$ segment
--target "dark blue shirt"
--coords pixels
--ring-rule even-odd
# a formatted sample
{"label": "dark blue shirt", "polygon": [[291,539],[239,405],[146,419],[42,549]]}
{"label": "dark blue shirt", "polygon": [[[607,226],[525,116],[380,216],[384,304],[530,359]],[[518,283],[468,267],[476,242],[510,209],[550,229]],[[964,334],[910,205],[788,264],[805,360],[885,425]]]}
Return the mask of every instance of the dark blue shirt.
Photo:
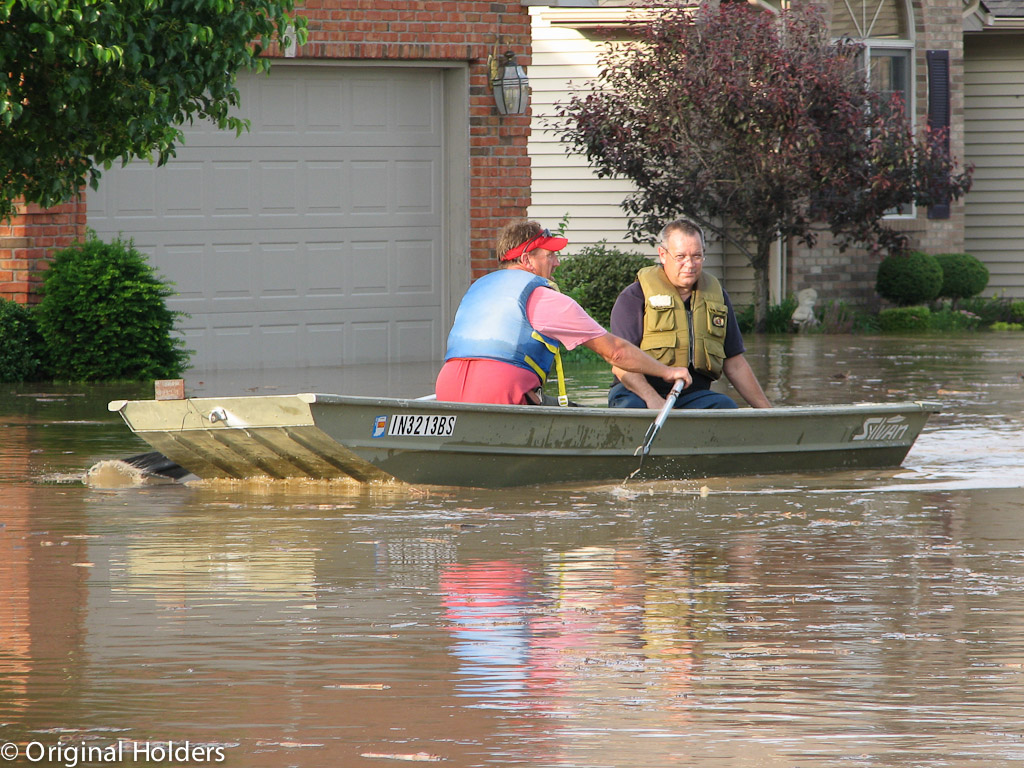
{"label": "dark blue shirt", "polygon": [[[643,335],[643,326],[645,298],[639,282],[633,282],[620,293],[613,307],[611,314],[610,329],[611,333],[639,346]],[[724,348],[726,359],[745,353],[742,337],[730,298],[723,288],[724,299],[728,310],[728,317]],[[686,391],[709,389],[713,380],[689,367],[694,383]],[[662,397],[666,396],[671,388],[672,384],[656,377],[646,376],[647,380]],[[689,297],[685,302],[685,306],[689,309],[690,302]]]}

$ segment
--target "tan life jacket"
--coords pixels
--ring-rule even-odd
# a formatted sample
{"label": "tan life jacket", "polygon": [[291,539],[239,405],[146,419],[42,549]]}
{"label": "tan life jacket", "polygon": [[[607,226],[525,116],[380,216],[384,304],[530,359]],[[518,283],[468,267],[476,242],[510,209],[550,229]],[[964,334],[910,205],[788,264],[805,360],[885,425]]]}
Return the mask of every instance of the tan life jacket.
{"label": "tan life jacket", "polygon": [[690,298],[690,310],[687,309],[675,286],[669,281],[661,264],[640,269],[637,276],[645,297],[643,333],[640,348],[666,365],[684,367],[690,365],[697,371],[715,380],[721,376],[725,357],[724,346],[728,323],[728,310],[721,285],[715,277],[702,272]]}

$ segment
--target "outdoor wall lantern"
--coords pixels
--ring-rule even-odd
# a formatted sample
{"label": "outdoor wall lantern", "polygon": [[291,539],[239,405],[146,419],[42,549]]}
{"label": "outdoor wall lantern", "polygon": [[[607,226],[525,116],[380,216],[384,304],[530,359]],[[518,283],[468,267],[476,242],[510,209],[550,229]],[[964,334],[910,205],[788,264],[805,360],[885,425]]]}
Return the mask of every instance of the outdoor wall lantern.
{"label": "outdoor wall lantern", "polygon": [[525,114],[529,103],[529,81],[523,68],[518,64],[515,54],[510,50],[505,52],[499,61],[496,44],[494,53],[488,56],[488,62],[490,74],[490,82],[493,92],[497,109],[500,114]]}

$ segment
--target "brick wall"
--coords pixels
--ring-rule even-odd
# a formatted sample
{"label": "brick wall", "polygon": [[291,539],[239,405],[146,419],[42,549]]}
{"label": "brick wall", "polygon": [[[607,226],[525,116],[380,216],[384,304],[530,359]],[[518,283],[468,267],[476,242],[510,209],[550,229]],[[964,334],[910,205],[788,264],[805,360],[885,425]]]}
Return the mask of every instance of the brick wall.
{"label": "brick wall", "polygon": [[41,281],[41,273],[48,265],[50,256],[54,250],[58,250],[85,236],[86,214],[84,201],[77,201],[53,208],[43,210],[34,205],[20,205],[17,214],[10,223],[0,224],[0,297],[23,303],[33,303],[39,298],[36,289]]}
{"label": "brick wall", "polygon": [[[469,240],[473,276],[479,276],[494,268],[492,245],[497,229],[509,218],[525,216],[530,199],[531,169],[526,147],[530,116],[499,116],[496,112],[488,78],[487,59],[500,37],[501,50],[514,49],[522,66],[530,65],[531,42],[529,10],[517,2],[433,2],[406,0],[308,0],[301,4],[301,12],[309,21],[309,40],[296,50],[296,60],[315,59],[469,62],[470,225]],[[0,296],[31,302],[32,272],[43,266],[50,249],[61,247],[84,235],[85,207],[84,200],[44,212],[29,207],[8,226],[0,226]]]}

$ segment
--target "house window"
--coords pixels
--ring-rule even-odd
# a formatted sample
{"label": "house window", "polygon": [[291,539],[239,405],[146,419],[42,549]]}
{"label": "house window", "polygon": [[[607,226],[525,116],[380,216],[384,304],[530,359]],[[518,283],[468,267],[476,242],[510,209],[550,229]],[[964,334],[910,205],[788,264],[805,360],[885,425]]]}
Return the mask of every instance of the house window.
{"label": "house window", "polygon": [[[872,88],[884,96],[900,95],[907,116],[914,116],[912,77],[914,43],[911,38],[910,9],[904,0],[833,0],[831,30],[833,37],[853,39],[865,45],[861,54],[866,76]],[[914,217],[916,213],[911,205],[888,212],[888,217]]]}
{"label": "house window", "polygon": [[873,46],[868,49],[869,77],[870,84],[875,91],[887,97],[894,94],[899,94],[906,106],[909,102],[910,88],[911,49],[893,49],[882,47]]}

